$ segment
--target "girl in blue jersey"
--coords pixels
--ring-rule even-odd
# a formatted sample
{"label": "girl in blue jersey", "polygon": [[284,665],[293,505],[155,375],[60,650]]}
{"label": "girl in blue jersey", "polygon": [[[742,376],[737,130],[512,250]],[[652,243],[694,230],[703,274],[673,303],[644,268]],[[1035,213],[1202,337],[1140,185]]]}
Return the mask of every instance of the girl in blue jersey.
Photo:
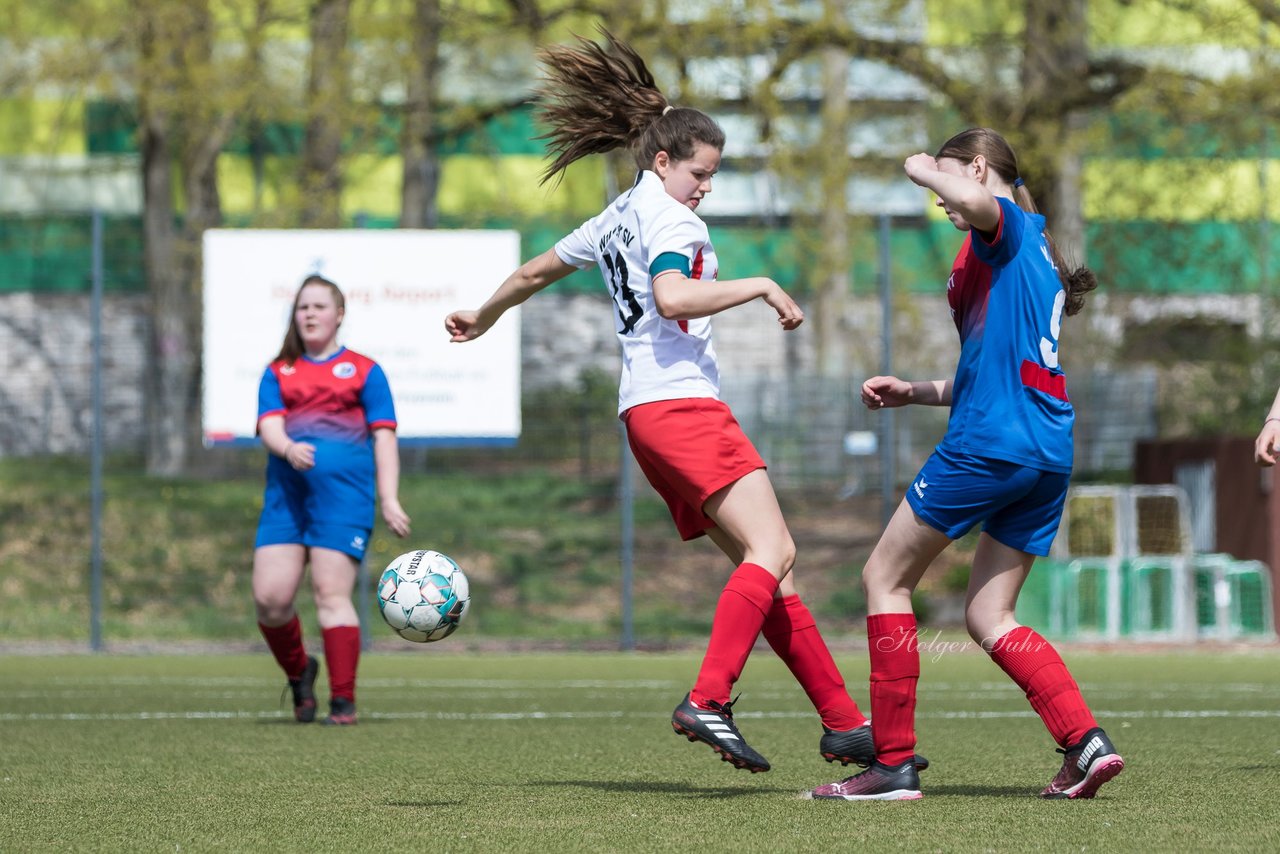
{"label": "girl in blue jersey", "polygon": [[947,283],[949,304],[963,345],[954,379],[914,382],[880,375],[865,381],[861,401],[872,410],[913,404],[951,406],[946,436],[918,474],[866,564],[862,579],[866,591],[876,761],[863,773],[813,790],[814,797],[853,800],[916,799],[922,797],[912,758],[919,651],[910,596],[930,563],[954,540],[982,522],[966,599],[967,631],[1025,693],[1066,757],[1059,773],[1041,793],[1045,798],[1089,798],[1125,764],[1093,717],[1061,657],[1043,637],[1014,620],[1015,601],[1036,556],[1046,555],[1059,525],[1072,466],[1074,417],[1059,359],[1059,335],[1063,316],[1076,314],[1097,281],[1085,267],[1068,270],[1047,232],[1007,142],[996,132],[977,127],[948,139],[936,155],[916,154],[904,163],[909,179],[933,192],[955,228],[967,232]]}
{"label": "girl in blue jersey", "polygon": [[308,564],[329,674],[331,701],[326,724],[347,725],[356,723],[355,680],[360,647],[359,620],[352,598],[359,563],[367,547],[374,523],[375,492],[388,528],[399,537],[407,536],[410,521],[398,501],[399,463],[394,405],[384,372],[372,359],[338,345],[337,335],[345,313],[344,297],[334,282],[312,275],[300,286],[281,351],[264,372],[259,389],[258,434],[269,452],[263,508],[257,532],[253,565],[253,594],[260,630],[289,681],[298,722],[314,721],[316,706],[313,688],[318,669],[317,659],[307,654],[293,603]]}
{"label": "girl in blue jersey", "polygon": [[716,313],[760,298],[775,312],[784,331],[799,327],[804,314],[776,282],[764,277],[717,281],[718,262],[705,225],[695,213],[719,166],[725,138],[717,123],[697,110],[670,106],[637,53],[605,32],[608,49],[582,39],[577,48],[553,47],[540,54],[548,76],[540,98],[555,158],[543,178],[547,181],[584,155],[630,147],[639,171],[634,185],[597,216],[512,273],[481,308],[449,314],[445,326],[454,342],[470,341],[487,331],[505,311],[579,268],[598,268],[614,301],[615,329],[624,355],[618,407],[634,455],[651,484],[665,500],[683,540],[708,535],[736,566],[717,605],[707,652],[691,691],[674,710],[671,723],[678,734],[709,745],[736,768],[767,772],[769,763],[745,742],[733,719],[730,692],[761,632],[792,671],[819,712],[824,728],[819,751],[829,761],[868,763],[872,757],[871,734],[793,582],[794,545],[761,458],[719,396],[718,368],[708,319]]}

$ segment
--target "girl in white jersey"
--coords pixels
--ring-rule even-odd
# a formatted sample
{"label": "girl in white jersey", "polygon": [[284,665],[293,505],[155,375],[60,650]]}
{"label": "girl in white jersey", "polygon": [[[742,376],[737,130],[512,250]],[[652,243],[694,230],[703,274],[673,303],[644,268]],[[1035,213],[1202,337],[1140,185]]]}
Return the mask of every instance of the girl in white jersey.
{"label": "girl in white jersey", "polygon": [[731,689],[761,631],[813,701],[825,727],[819,751],[829,761],[867,765],[875,753],[868,721],[851,699],[809,611],[797,596],[791,573],[796,550],[762,461],[719,395],[719,377],[708,317],[759,298],[775,311],[783,331],[796,329],[804,313],[776,282],[764,277],[717,281],[718,262],[704,223],[694,214],[720,164],[725,134],[711,118],[696,110],[671,106],[656,86],[641,56],[606,32],[607,48],[581,38],[576,47],[555,46],[539,53],[547,75],[539,98],[555,159],[546,170],[544,183],[581,157],[621,147],[632,149],[639,172],[635,184],[601,213],[511,274],[480,309],[450,313],[445,325],[454,342],[470,341],[486,332],[506,310],[581,267],[598,266],[613,298],[616,331],[624,352],[618,409],[636,458],[649,481],[667,502],[682,539],[708,535],[736,565],[718,601],[707,652],[693,687],[672,714],[673,729],[691,741],[703,741],[734,766],[756,772],[770,769],[766,759],[746,744],[732,717]]}

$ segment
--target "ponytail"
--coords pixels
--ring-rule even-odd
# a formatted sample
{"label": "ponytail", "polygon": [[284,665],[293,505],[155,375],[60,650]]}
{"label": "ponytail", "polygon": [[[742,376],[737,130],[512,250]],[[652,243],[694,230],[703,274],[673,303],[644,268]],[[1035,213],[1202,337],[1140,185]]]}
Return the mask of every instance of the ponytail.
{"label": "ponytail", "polygon": [[541,183],[561,175],[570,164],[588,155],[625,147],[633,150],[638,169],[649,168],[658,151],[666,151],[675,162],[693,158],[696,143],[704,143],[723,151],[725,134],[712,119],[696,109],[673,107],[658,88],[644,61],[635,50],[601,27],[608,49],[580,36],[576,46],[552,46],[541,49],[537,55],[546,75],[536,92],[540,118],[551,128],[537,139],[545,139],[554,158],[542,174]]}

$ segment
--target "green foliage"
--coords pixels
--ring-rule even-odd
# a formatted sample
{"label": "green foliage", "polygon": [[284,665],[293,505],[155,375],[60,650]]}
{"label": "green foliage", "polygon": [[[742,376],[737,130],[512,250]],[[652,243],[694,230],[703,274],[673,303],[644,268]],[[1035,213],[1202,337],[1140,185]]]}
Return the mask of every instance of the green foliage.
{"label": "green foliage", "polygon": [[523,397],[522,408],[525,413],[537,413],[539,428],[536,433],[527,432],[520,439],[520,451],[529,458],[537,460],[576,458],[581,471],[589,470],[594,459],[616,460],[620,451],[621,432],[617,415],[617,378],[598,368],[585,368],[580,374],[575,388],[553,387],[528,392]]}
{"label": "green foliage", "polygon": [[940,582],[941,589],[949,593],[965,593],[968,587],[972,566],[967,563],[959,563],[949,568],[943,576]]}
{"label": "green foliage", "polygon": [[[395,538],[378,522],[365,563],[373,579],[394,556],[414,548],[434,548],[450,554],[467,569],[475,596],[471,629],[488,637],[617,637],[619,574],[619,513],[616,482],[579,470],[579,444],[570,444],[547,464],[568,469],[568,474],[522,466],[519,471],[459,454],[430,456],[431,470],[415,471],[411,458],[402,477],[401,502],[413,520],[414,532],[406,541]],[[136,458],[112,458],[106,474],[103,534],[104,634],[107,640],[254,639],[256,635],[249,585],[254,531],[261,505],[262,457],[260,451],[222,455],[218,478],[160,479],[143,476]],[[85,462],[71,458],[0,461],[0,635],[7,639],[86,642],[89,635],[89,493]],[[704,632],[722,579],[714,574],[696,595],[649,602],[650,612],[664,616],[641,624],[663,642],[692,629]],[[664,506],[645,489],[635,501],[636,536],[639,547],[662,546],[681,549]],[[591,454],[618,455],[615,425],[607,435],[615,444],[605,452],[598,437]],[[306,584],[297,599],[305,619],[313,612]],[[601,390],[588,378],[583,393],[589,400]],[[611,389],[607,419],[614,424]],[[381,622],[374,616],[371,630],[381,632]]]}
{"label": "green foliage", "polygon": [[862,565],[844,564],[834,569],[831,573],[834,583],[833,588],[827,595],[809,603],[812,610],[821,616],[861,619],[867,614],[867,603],[861,580]]}

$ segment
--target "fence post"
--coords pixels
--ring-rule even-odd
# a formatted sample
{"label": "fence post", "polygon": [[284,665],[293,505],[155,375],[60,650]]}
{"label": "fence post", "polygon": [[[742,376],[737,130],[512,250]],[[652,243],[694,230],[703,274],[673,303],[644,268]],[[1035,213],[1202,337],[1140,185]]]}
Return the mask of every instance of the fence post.
{"label": "fence post", "polygon": [[633,612],[634,519],[634,482],[632,458],[625,427],[620,420],[621,437],[619,459],[619,487],[621,534],[620,541],[621,585],[621,615],[622,627],[620,647],[623,651],[632,651],[635,647]]}
{"label": "fence post", "polygon": [[[880,374],[886,376],[892,375],[893,351],[892,319],[891,259],[890,243],[891,223],[889,214],[880,214],[878,228],[881,317],[881,341]],[[895,510],[895,490],[896,482],[895,459],[895,426],[894,409],[884,409],[879,414],[880,434],[882,529],[887,526]]]}
{"label": "fence post", "polygon": [[103,353],[102,342],[102,320],[104,277],[103,238],[103,216],[96,208],[91,215],[91,402],[92,417],[90,458],[91,534],[91,548],[90,565],[91,578],[90,643],[92,651],[98,652],[103,649],[102,626],[103,567],[102,543],[103,487],[104,422],[102,368]]}

